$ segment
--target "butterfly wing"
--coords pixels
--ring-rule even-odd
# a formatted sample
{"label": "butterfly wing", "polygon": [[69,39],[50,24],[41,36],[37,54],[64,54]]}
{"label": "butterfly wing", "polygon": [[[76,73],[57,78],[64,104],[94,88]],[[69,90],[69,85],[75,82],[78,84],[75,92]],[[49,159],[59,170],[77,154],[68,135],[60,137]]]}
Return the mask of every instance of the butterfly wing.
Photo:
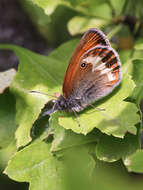
{"label": "butterfly wing", "polygon": [[89,29],[83,36],[75,49],[73,54],[70,60],[70,62],[67,69],[64,80],[63,85],[63,96],[66,98],[68,98],[73,90],[75,86],[75,80],[73,80],[78,73],[79,66],[79,62],[81,58],[82,55],[90,49],[99,45],[101,45],[105,46],[110,47],[109,41],[108,41],[106,37],[102,32],[97,29]]}
{"label": "butterfly wing", "polygon": [[80,111],[88,105],[103,97],[107,95],[120,83],[121,79],[121,65],[117,52],[112,48],[108,46],[103,46],[99,45],[94,48],[92,48],[85,53],[83,55],[80,60],[78,65],[78,69],[74,76],[73,80],[72,78],[73,84],[73,88],[70,95],[70,101],[76,100],[78,103],[75,107],[71,108],[76,111]]}

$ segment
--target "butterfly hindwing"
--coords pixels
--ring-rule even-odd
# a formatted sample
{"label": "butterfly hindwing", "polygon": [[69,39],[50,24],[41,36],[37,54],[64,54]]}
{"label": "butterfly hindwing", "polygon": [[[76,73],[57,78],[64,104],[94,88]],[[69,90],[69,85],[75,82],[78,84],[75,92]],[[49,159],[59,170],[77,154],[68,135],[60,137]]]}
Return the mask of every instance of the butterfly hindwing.
{"label": "butterfly hindwing", "polygon": [[89,50],[82,56],[79,64],[81,65],[84,63],[86,66],[84,68],[80,68],[75,76],[75,83],[74,88],[72,92],[72,97],[78,98],[80,100],[80,104],[84,107],[89,104],[94,102],[99,99],[107,95],[120,83],[121,79],[121,66],[119,58],[116,52],[113,48],[105,46],[96,46],[96,47]]}

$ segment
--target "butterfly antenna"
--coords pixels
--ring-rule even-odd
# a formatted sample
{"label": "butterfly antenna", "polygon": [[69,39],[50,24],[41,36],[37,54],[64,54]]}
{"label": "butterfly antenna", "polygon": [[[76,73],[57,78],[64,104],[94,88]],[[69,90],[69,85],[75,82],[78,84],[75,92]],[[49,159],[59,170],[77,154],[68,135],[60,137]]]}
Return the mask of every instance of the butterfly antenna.
{"label": "butterfly antenna", "polygon": [[75,116],[79,127],[80,127],[80,121],[78,116],[76,112],[74,111],[76,110],[72,110]]}
{"label": "butterfly antenna", "polygon": [[53,97],[53,98],[57,98],[54,96],[46,93],[35,91],[29,91],[29,93],[34,93],[41,94]]}

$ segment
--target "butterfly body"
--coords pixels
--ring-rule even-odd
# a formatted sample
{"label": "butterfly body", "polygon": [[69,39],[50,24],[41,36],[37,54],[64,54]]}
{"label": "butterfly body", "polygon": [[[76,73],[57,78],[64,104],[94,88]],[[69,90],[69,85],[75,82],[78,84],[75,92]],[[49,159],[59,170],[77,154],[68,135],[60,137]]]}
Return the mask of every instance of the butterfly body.
{"label": "butterfly body", "polygon": [[116,51],[111,47],[109,42],[104,34],[100,30],[96,29],[89,29],[84,35],[78,44],[71,58],[64,78],[63,87],[63,93],[56,101],[52,112],[56,110],[65,110],[70,111],[79,112],[96,101],[106,96],[120,83],[121,79],[121,65],[119,57]]}
{"label": "butterfly body", "polygon": [[54,110],[65,110],[70,112],[74,111],[78,112],[82,110],[83,109],[84,109],[81,104],[81,99],[77,99],[73,97],[71,97],[67,99],[62,96],[64,95],[61,95],[57,100],[54,106]]}

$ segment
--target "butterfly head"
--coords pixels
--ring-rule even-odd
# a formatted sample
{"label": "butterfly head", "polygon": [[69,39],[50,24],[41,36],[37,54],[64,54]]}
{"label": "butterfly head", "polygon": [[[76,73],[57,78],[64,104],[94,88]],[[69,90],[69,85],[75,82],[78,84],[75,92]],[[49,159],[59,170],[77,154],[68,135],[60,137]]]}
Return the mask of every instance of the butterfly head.
{"label": "butterfly head", "polygon": [[65,110],[69,107],[68,106],[66,99],[61,95],[56,101],[54,105],[54,111],[59,110]]}

